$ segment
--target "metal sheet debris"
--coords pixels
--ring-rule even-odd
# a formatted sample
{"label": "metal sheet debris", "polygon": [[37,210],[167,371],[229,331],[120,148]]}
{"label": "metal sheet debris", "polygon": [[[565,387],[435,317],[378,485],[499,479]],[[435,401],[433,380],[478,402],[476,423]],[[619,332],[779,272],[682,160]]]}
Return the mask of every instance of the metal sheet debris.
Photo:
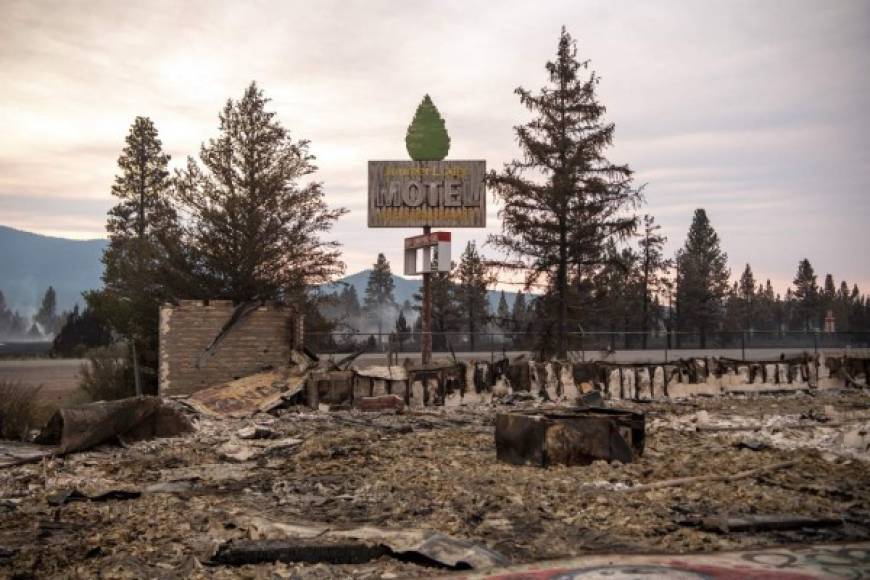
{"label": "metal sheet debris", "polygon": [[55,446],[44,445],[15,441],[0,440],[0,469],[17,465],[39,461],[51,455],[55,452]]}
{"label": "metal sheet debris", "polygon": [[272,561],[297,562],[361,563],[386,555],[415,556],[436,565],[459,569],[481,569],[507,565],[509,561],[506,557],[478,543],[453,537],[431,530],[414,528],[390,529],[367,526],[356,528],[331,527],[327,524],[296,524],[270,521],[262,518],[255,518],[244,523],[259,537],[252,540],[232,541],[219,546],[214,562],[234,565]]}
{"label": "metal sheet debris", "polygon": [[303,374],[291,374],[287,368],[267,371],[201,390],[190,396],[185,402],[201,413],[218,417],[245,417],[273,409],[301,393],[304,387],[307,375]]}

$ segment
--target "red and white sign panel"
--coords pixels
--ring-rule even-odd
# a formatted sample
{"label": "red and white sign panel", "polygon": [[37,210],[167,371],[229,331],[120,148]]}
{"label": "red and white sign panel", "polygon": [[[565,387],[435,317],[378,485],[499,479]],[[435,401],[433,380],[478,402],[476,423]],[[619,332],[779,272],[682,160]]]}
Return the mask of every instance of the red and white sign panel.
{"label": "red and white sign panel", "polygon": [[431,233],[410,237],[405,239],[405,250],[422,248],[426,246],[435,246],[440,242],[451,242],[451,232],[433,232]]}
{"label": "red and white sign panel", "polygon": [[[405,252],[404,275],[415,275],[436,272],[449,272],[451,264],[451,232],[431,232],[433,233],[410,237],[405,239]],[[422,258],[420,266],[418,269],[418,256]]]}

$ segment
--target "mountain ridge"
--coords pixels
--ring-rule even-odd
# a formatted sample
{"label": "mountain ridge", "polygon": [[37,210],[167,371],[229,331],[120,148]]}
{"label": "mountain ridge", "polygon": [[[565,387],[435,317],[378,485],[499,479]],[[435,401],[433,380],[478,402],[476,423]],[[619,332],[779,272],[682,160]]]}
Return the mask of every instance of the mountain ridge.
{"label": "mountain ridge", "polygon": [[[101,258],[107,243],[106,239],[77,240],[40,234],[0,225],[0,289],[3,293],[8,307],[27,316],[37,310],[46,289],[51,285],[57,293],[58,310],[69,310],[76,304],[83,305],[82,292],[100,288],[103,269]],[[325,291],[332,292],[340,290],[345,283],[354,286],[362,303],[371,269],[364,269],[322,286]],[[400,306],[406,300],[414,304],[413,294],[420,291],[422,279],[411,279],[393,274],[396,301]],[[501,291],[489,290],[488,295],[491,311],[496,311]],[[505,291],[506,300],[511,308],[517,292]]]}

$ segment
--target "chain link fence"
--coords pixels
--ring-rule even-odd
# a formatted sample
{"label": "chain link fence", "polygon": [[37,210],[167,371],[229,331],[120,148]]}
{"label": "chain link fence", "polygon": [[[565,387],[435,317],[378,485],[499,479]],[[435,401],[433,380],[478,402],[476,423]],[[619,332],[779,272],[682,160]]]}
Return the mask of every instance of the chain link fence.
{"label": "chain link fence", "polygon": [[[696,332],[632,332],[571,332],[567,334],[568,350],[592,358],[601,358],[617,353],[657,353],[665,359],[689,356],[698,351],[714,356],[727,356],[746,358],[746,352],[775,350],[816,352],[823,350],[870,349],[870,332],[718,332],[701,334]],[[555,333],[536,334],[500,331],[496,332],[432,332],[433,355],[476,354],[496,358],[506,353],[527,352],[534,353],[555,351]],[[420,333],[410,333],[404,337],[394,333],[324,332],[308,332],[306,336],[306,345],[314,351],[323,354],[338,354],[358,352],[409,355],[420,354]]]}

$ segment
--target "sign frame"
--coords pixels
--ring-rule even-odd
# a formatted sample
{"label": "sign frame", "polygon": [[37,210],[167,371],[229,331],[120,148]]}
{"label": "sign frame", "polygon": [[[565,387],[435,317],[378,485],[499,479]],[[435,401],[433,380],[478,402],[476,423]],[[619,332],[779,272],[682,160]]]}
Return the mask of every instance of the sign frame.
{"label": "sign frame", "polygon": [[[440,272],[451,272],[451,232],[439,231],[421,235],[405,238],[404,267],[403,275],[410,276]],[[437,254],[436,269],[432,269],[433,255],[433,249]],[[418,270],[418,254],[422,254],[422,267]]]}
{"label": "sign frame", "polygon": [[391,227],[486,227],[486,160],[411,161],[403,160],[368,161],[368,228]]}

